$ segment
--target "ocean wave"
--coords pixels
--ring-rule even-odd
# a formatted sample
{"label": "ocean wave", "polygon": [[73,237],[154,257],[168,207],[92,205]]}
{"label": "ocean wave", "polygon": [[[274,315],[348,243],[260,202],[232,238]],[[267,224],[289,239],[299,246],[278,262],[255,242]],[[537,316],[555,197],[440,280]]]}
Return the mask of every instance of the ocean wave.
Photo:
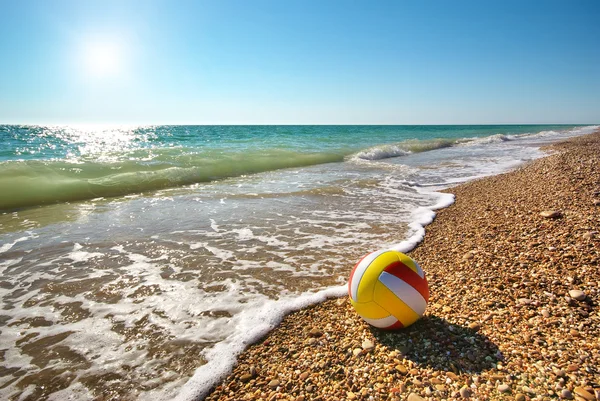
{"label": "ocean wave", "polygon": [[514,135],[502,134],[494,134],[496,135],[485,136],[487,137],[465,138],[457,142],[462,146],[466,146],[481,145],[499,143],[515,140],[518,137]]}
{"label": "ocean wave", "polygon": [[166,156],[154,148],[151,156],[146,155],[126,156],[109,161],[81,160],[45,160],[9,161],[0,163],[0,210],[9,210],[24,207],[104,197],[112,197],[240,176],[287,168],[302,167],[333,162],[343,161],[344,154],[328,153],[306,153],[275,149],[252,152],[221,152],[189,153],[174,157],[170,148],[164,152],[172,155]]}
{"label": "ocean wave", "polygon": [[439,139],[424,140],[412,139],[393,144],[388,144],[380,145],[363,150],[351,156],[351,159],[356,160],[362,160],[373,161],[403,156],[413,153],[423,152],[443,148],[450,147],[457,143],[455,139],[449,139],[437,138]]}

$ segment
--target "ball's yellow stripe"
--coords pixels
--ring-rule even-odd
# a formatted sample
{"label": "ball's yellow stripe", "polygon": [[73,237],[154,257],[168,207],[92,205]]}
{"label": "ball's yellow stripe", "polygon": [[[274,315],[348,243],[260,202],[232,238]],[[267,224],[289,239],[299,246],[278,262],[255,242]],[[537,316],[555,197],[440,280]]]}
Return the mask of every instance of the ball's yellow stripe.
{"label": "ball's yellow stripe", "polygon": [[400,321],[405,327],[410,325],[421,317],[400,299],[389,289],[382,283],[378,281],[375,286],[374,297],[375,302],[380,305],[385,305],[386,309]]}
{"label": "ball's yellow stripe", "polygon": [[422,269],[418,264],[418,263],[411,258],[406,255],[402,253],[398,252],[398,256],[401,262],[405,265],[411,269],[416,273],[422,278],[424,278],[424,273]]}
{"label": "ball's yellow stripe", "polygon": [[390,313],[374,302],[357,303],[350,299],[351,303],[355,309],[358,314],[364,318],[373,319],[380,319],[388,317],[391,315]]}
{"label": "ball's yellow stripe", "polygon": [[358,302],[364,302],[373,300],[373,293],[375,286],[374,286],[383,270],[390,264],[399,261],[398,256],[396,252],[390,251],[379,254],[370,264],[362,276],[358,285],[357,298]]}

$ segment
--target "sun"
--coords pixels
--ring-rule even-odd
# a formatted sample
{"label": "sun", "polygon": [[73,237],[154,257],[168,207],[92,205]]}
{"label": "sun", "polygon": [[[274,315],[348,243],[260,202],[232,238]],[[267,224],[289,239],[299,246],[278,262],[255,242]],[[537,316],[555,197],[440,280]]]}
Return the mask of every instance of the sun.
{"label": "sun", "polygon": [[83,61],[86,74],[98,78],[105,78],[118,76],[122,69],[123,65],[123,52],[120,46],[115,42],[91,42],[83,46]]}

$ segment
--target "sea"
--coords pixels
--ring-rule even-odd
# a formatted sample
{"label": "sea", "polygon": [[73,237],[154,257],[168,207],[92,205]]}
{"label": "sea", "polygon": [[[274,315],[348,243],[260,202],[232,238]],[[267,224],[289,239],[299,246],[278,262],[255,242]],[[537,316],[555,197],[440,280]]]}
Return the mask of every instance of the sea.
{"label": "sea", "polygon": [[0,125],[0,398],[8,400],[199,400],[232,369],[240,352],[278,325],[285,314],[332,297],[345,295],[348,276],[355,263],[367,252],[383,249],[411,250],[424,236],[424,226],[433,220],[436,210],[453,204],[453,195],[439,191],[476,178],[502,173],[545,154],[541,146],[594,131],[598,126],[551,125],[387,126],[58,126]]}

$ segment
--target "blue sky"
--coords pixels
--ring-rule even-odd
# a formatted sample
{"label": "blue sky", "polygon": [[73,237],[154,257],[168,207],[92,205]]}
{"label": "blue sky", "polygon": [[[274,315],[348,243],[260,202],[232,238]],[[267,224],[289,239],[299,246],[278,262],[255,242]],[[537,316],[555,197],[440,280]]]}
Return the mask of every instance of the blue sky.
{"label": "blue sky", "polygon": [[311,0],[119,1],[0,0],[0,123],[155,124],[450,124],[507,123],[600,123],[600,1],[355,1]]}

